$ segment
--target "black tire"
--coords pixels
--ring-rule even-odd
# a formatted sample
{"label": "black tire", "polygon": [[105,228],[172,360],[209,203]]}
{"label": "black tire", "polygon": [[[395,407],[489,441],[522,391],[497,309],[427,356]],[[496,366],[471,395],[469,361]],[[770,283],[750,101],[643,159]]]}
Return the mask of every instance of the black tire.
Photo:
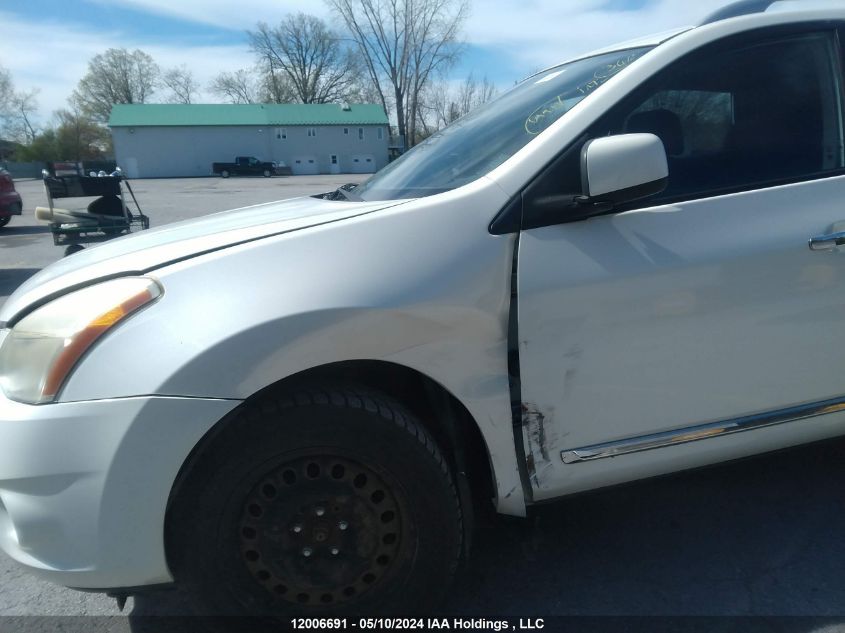
{"label": "black tire", "polygon": [[66,247],[64,255],[68,256],[81,251],[86,247],[78,244],[74,244]]}
{"label": "black tire", "polygon": [[265,169],[263,172],[263,176],[266,178],[270,178],[272,176],[272,172],[269,170]]}
{"label": "black tire", "polygon": [[227,170],[222,170],[220,174],[222,178],[229,178],[230,174],[231,173]]}
{"label": "black tire", "polygon": [[314,390],[249,405],[209,441],[174,493],[168,517],[168,559],[178,584],[184,588],[201,614],[263,616],[425,613],[442,599],[462,555],[463,530],[461,506],[448,464],[431,436],[405,408],[380,394],[348,389]]}
{"label": "black tire", "polygon": [[0,228],[4,227],[5,226],[10,222],[11,218],[11,216],[2,216],[4,217],[0,217]]}

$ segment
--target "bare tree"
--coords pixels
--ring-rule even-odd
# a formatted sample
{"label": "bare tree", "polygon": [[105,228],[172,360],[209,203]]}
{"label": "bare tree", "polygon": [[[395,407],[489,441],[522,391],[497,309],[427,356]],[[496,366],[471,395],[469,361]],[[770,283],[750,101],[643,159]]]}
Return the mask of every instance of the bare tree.
{"label": "bare tree", "polygon": [[314,16],[299,13],[288,17],[274,27],[259,22],[256,30],[248,33],[252,49],[271,76],[280,72],[293,92],[296,100],[302,103],[324,103],[337,102],[346,99],[356,82],[358,75],[354,57],[337,34],[328,28],[324,21]]}
{"label": "bare tree", "polygon": [[84,114],[99,122],[107,123],[113,104],[146,103],[154,92],[160,72],[159,67],[148,54],[140,50],[130,51],[122,48],[109,50],[95,56],[89,61],[87,74],[80,80],[72,98]]}
{"label": "bare tree", "polygon": [[0,132],[8,139],[30,144],[37,133],[34,121],[34,117],[38,110],[37,96],[39,89],[16,91],[11,73],[0,65]]}
{"label": "bare tree", "polygon": [[187,104],[191,104],[198,95],[200,87],[193,74],[184,64],[182,66],[169,69],[162,76],[161,81],[161,85],[171,91],[168,97],[168,103]]}
{"label": "bare tree", "polygon": [[112,153],[111,136],[107,128],[92,121],[73,106],[70,109],[55,111],[53,124],[47,126],[35,136],[31,143],[19,150],[18,155],[20,160],[38,161],[67,160],[79,161],[93,159],[100,159]]}
{"label": "bare tree", "polygon": [[9,102],[6,118],[6,129],[10,137],[28,144],[35,138],[37,131],[34,125],[33,118],[38,110],[37,96],[39,92],[38,88],[27,91],[14,92]]}
{"label": "bare tree", "polygon": [[253,72],[246,69],[240,69],[234,72],[224,72],[220,74],[213,80],[209,86],[209,91],[233,104],[248,104],[257,102],[259,87]]}
{"label": "bare tree", "polygon": [[438,72],[444,72],[454,61],[459,51],[458,35],[468,13],[468,0],[326,0],[331,8],[342,18],[358,46],[366,68],[381,97],[381,103],[386,109],[391,101],[395,112],[399,134],[404,135],[408,146],[412,146],[417,138],[416,128],[421,97],[425,88]]}
{"label": "bare tree", "polygon": [[9,104],[14,93],[14,85],[9,71],[0,65],[0,113],[5,113],[9,106]]}
{"label": "bare tree", "polygon": [[423,94],[418,112],[418,124],[426,136],[468,114],[478,107],[493,99],[497,93],[497,88],[485,75],[481,81],[477,81],[471,72],[457,89],[450,88],[447,82],[443,81],[431,84]]}
{"label": "bare tree", "polygon": [[98,158],[111,153],[111,135],[108,129],[93,122],[76,107],[72,105],[67,109],[56,111],[54,116],[58,123],[56,130],[57,147],[60,157],[67,158],[77,161]]}
{"label": "bare tree", "polygon": [[[348,95],[347,101],[351,103],[374,104],[382,103],[382,98],[378,90],[363,67],[359,62],[358,79]],[[387,107],[384,112],[388,112]]]}
{"label": "bare tree", "polygon": [[472,73],[470,73],[458,90],[458,97],[457,101],[458,109],[458,117],[464,116],[476,108],[491,100],[496,95],[497,91],[496,87],[485,75],[481,81],[476,81]]}
{"label": "bare tree", "polygon": [[295,90],[290,83],[285,73],[281,72],[270,60],[264,59],[257,64],[256,69],[259,78],[258,89],[258,97],[261,102],[278,104],[296,102],[297,98]]}

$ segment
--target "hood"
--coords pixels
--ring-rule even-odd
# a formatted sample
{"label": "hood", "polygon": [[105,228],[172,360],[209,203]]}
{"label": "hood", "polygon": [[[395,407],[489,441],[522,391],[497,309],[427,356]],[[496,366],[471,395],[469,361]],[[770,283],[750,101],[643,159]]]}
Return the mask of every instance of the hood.
{"label": "hood", "polygon": [[40,304],[73,288],[80,287],[105,278],[129,274],[141,274],[179,260],[249,241],[354,217],[406,202],[402,200],[365,202],[327,200],[309,197],[303,197],[212,214],[201,218],[174,223],[121,237],[82,251],[53,263],[29,279],[13,293],[0,309],[0,324],[11,321],[19,313],[35,304]]}

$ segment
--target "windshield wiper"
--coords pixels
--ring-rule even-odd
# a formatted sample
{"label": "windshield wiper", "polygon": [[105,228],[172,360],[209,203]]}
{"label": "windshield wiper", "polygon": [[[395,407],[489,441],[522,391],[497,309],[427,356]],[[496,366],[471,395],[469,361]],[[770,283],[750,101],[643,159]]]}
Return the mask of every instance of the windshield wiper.
{"label": "windshield wiper", "polygon": [[329,200],[338,201],[342,200],[355,201],[362,201],[361,197],[353,193],[353,190],[358,187],[358,183],[349,183],[344,185],[333,191],[321,194],[316,194],[312,197]]}
{"label": "windshield wiper", "polygon": [[339,194],[345,199],[351,201],[361,201],[361,198],[353,193],[353,190],[359,185],[356,183],[351,183],[340,186],[335,193]]}

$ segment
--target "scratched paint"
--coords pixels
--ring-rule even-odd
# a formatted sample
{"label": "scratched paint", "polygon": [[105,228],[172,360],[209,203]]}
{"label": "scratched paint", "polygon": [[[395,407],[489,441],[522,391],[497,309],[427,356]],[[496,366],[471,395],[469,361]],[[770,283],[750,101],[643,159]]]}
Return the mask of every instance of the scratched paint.
{"label": "scratched paint", "polygon": [[542,411],[538,406],[531,403],[522,403],[522,424],[527,444],[527,452],[526,459],[528,475],[535,487],[539,487],[545,471],[552,467],[550,458],[548,429],[551,421],[548,415]]}

